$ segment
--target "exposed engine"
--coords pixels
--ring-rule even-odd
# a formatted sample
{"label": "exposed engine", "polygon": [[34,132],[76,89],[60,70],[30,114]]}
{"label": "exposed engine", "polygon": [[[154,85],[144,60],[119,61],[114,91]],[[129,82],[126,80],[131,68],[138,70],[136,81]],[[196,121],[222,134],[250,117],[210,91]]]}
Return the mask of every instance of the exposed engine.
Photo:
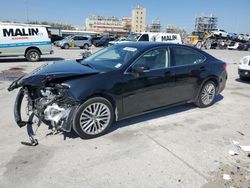
{"label": "exposed engine", "polygon": [[71,106],[66,104],[62,103],[59,99],[63,97],[63,93],[61,93],[62,91],[59,92],[54,89],[50,88],[46,88],[40,90],[42,96],[37,102],[36,106],[39,108],[35,109],[40,111],[38,112],[42,117],[43,115],[44,120],[50,121],[53,128],[58,129],[62,128],[62,126],[66,119],[69,114],[70,110],[71,110]]}
{"label": "exposed engine", "polygon": [[71,99],[68,95],[66,91],[67,89],[65,85],[61,85],[57,85],[53,87],[37,88],[26,88],[24,93],[28,96],[28,106],[29,114],[34,113],[38,118],[42,120],[42,122],[53,127],[53,130],[59,130],[61,129],[65,131],[70,131],[71,126],[66,125],[70,122],[67,122],[68,120],[69,115],[72,109],[76,104]]}

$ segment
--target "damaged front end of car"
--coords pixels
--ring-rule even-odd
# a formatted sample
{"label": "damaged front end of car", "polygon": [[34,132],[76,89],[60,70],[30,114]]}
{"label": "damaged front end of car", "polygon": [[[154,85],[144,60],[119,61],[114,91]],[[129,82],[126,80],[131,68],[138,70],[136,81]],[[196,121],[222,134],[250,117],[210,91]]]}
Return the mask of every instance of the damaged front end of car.
{"label": "damaged front end of car", "polygon": [[[73,97],[70,91],[71,86],[66,81],[88,75],[95,74],[99,72],[90,69],[81,65],[75,61],[63,63],[64,62],[47,64],[42,66],[30,73],[16,80],[9,86],[8,91],[11,91],[20,88],[15,102],[14,109],[14,115],[16,123],[19,127],[23,127],[27,125],[27,129],[28,133],[31,143],[25,145],[37,145],[37,140],[33,139],[34,133],[32,127],[33,121],[33,117],[37,117],[38,121],[38,128],[42,122],[43,123],[49,126],[53,133],[61,131],[70,132],[72,128],[74,115],[76,110],[79,105],[79,101]],[[26,117],[30,117],[24,120],[23,115],[24,113]]]}
{"label": "damaged front end of car", "polygon": [[[31,117],[36,116],[39,120],[39,126],[41,122],[49,126],[53,132],[63,131],[68,132],[71,132],[73,117],[74,113],[78,106],[78,103],[69,95],[68,90],[71,87],[68,85],[63,83],[59,84],[49,83],[41,87],[37,86],[32,86],[26,85],[22,86],[18,93],[15,103],[14,108],[14,114],[16,123],[19,127],[28,126],[33,124],[32,119],[34,118],[30,118],[27,120],[23,120],[22,113],[22,109],[23,101],[26,100],[26,111],[27,115]],[[28,132],[31,142],[35,141],[32,136],[34,130],[28,129],[32,132]],[[10,91],[17,87],[16,82],[10,86],[8,90]]]}

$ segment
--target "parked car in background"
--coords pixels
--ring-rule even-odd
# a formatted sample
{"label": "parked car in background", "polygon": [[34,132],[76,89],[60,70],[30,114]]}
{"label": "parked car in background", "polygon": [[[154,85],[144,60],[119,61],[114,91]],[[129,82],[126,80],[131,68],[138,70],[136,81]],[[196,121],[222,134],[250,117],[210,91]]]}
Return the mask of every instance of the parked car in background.
{"label": "parked car in background", "polygon": [[250,78],[250,56],[245,56],[245,57],[241,59],[238,67],[238,73],[241,80],[246,80]]}
{"label": "parked car in background", "polygon": [[35,62],[40,60],[41,55],[44,55],[53,53],[50,36],[48,30],[45,26],[40,25],[36,25],[16,23],[1,23],[0,21],[0,57],[8,57],[23,56],[29,61]]}
{"label": "parked car in background", "polygon": [[100,40],[102,37],[103,36],[91,36],[91,41],[92,45],[95,45],[96,41]]}
{"label": "parked car in background", "polygon": [[227,38],[229,36],[228,32],[224,31],[226,30],[219,29],[217,29],[211,32],[214,36]]}
{"label": "parked car in background", "polygon": [[59,41],[65,39],[61,36],[57,35],[51,35],[51,43],[54,44],[55,44],[56,41]]}
{"label": "parked car in background", "polygon": [[116,37],[108,36],[103,36],[101,39],[96,41],[95,44],[96,47],[104,47],[108,46],[109,42],[113,41],[117,39]]}
{"label": "parked car in background", "polygon": [[239,45],[237,49],[239,50],[243,50],[248,51],[250,48],[250,42],[246,42],[244,43],[239,43]]}
{"label": "parked car in background", "polygon": [[232,42],[226,47],[230,50],[237,50],[240,44],[240,42]]}
{"label": "parked car in background", "polygon": [[247,34],[239,34],[238,36],[238,40],[246,42],[247,41],[249,41],[249,35]]}
{"label": "parked car in background", "polygon": [[229,33],[228,36],[229,39],[232,40],[236,40],[238,37],[239,36],[235,33]]}
{"label": "parked car in background", "polygon": [[151,32],[148,32],[144,33],[132,33],[127,37],[125,41],[120,41],[123,42],[129,41],[138,42],[146,41],[151,42],[165,42],[178,44],[182,44],[182,40],[180,34],[172,33],[166,33],[160,32],[162,33]]}
{"label": "parked car in background", "polygon": [[107,44],[112,45],[117,44],[123,41],[126,41],[126,38],[122,37],[118,38],[116,40],[112,41],[111,41]]}
{"label": "parked car in background", "polygon": [[[43,122],[50,126],[55,130],[61,130],[69,132],[73,129],[81,138],[85,139],[94,138],[105,134],[114,122],[126,118],[140,114],[173,106],[188,103],[195,103],[198,107],[203,108],[211,106],[215,101],[216,97],[224,90],[227,78],[226,63],[217,59],[205,52],[196,48],[188,46],[167,43],[149,42],[129,42],[110,46],[101,50],[82,61],[73,60],[49,63],[18,79],[11,84],[8,89],[10,91],[20,87],[16,100],[14,109],[16,122],[19,127],[25,126],[28,121],[24,120],[21,115],[21,109],[27,109],[29,114],[34,114]],[[23,103],[23,99],[27,99],[28,103]],[[23,106],[28,104],[28,107]]]}
{"label": "parked car in background", "polygon": [[71,47],[78,47],[82,49],[86,49],[90,47],[92,45],[91,41],[91,37],[87,36],[84,36],[76,35],[74,36],[70,36],[64,39],[59,42],[59,46],[63,49],[69,49]]}

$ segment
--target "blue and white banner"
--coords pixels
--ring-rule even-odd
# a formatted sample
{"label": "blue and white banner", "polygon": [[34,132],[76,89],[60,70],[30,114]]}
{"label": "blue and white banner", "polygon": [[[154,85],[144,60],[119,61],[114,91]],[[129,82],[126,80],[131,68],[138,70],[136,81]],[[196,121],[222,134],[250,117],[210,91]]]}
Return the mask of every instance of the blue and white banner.
{"label": "blue and white banner", "polygon": [[42,41],[40,42],[25,42],[13,43],[1,44],[0,42],[0,48],[8,48],[17,47],[32,46],[38,46],[47,45],[51,45],[51,41]]}

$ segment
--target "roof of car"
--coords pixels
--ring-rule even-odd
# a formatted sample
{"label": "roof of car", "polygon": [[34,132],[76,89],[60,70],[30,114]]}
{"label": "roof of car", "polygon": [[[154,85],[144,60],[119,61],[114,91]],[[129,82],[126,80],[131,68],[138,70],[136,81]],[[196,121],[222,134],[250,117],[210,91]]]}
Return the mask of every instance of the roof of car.
{"label": "roof of car", "polygon": [[153,47],[167,46],[171,45],[172,46],[185,46],[193,48],[190,46],[189,46],[181,44],[168,43],[164,42],[127,42],[123,43],[120,43],[115,45],[126,46],[133,47],[142,49],[155,48]]}

